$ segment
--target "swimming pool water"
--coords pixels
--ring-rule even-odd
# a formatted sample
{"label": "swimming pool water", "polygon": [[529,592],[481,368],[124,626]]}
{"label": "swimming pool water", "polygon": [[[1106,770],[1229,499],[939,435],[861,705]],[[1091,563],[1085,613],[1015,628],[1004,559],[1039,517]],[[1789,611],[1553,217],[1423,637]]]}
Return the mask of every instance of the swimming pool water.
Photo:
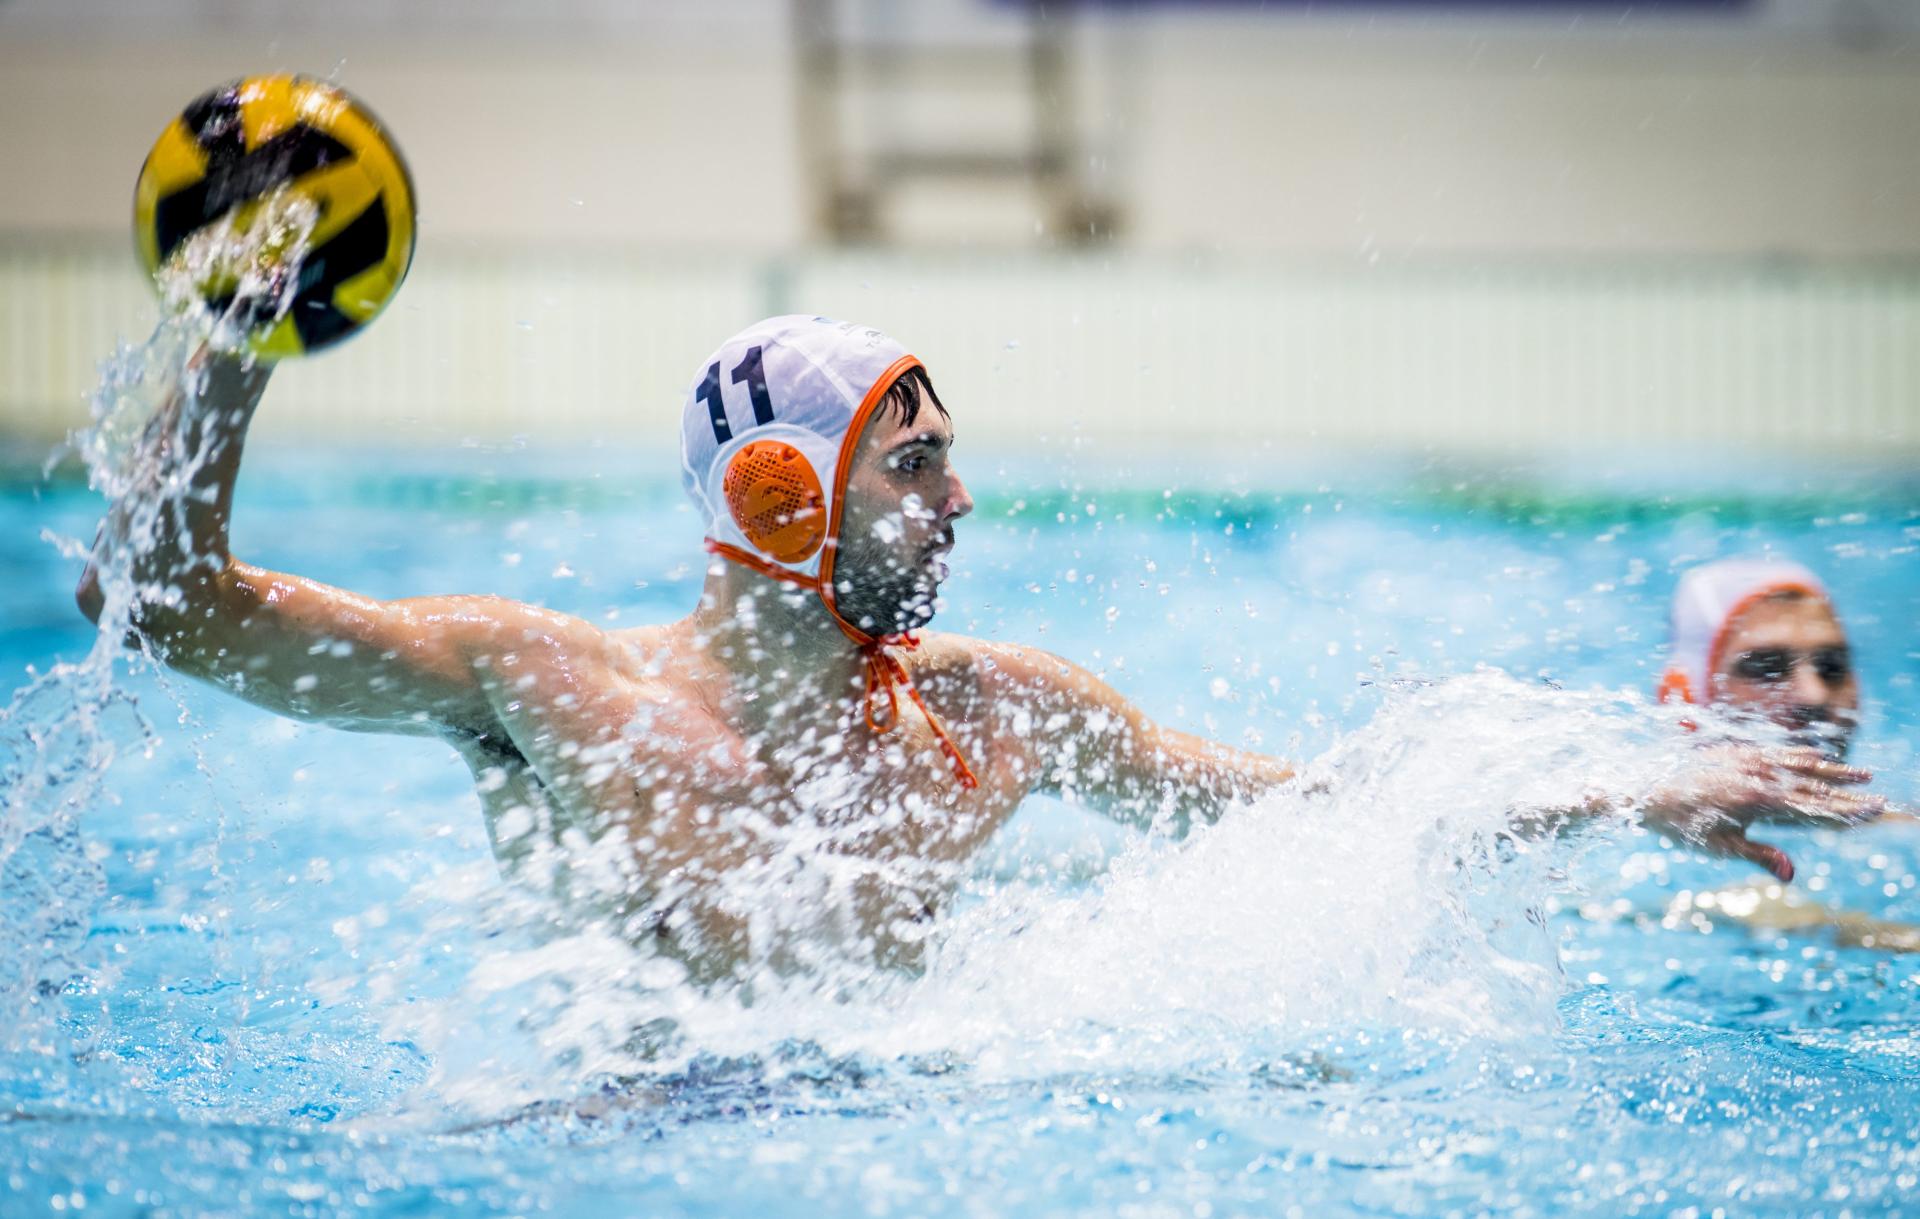
{"label": "swimming pool water", "polygon": [[[751,1011],[678,995],[683,1052],[637,1074],[618,1047],[644,981],[619,977],[620,953],[586,939],[544,944],[518,925],[493,868],[465,771],[443,746],[294,725],[134,664],[102,721],[115,753],[65,841],[31,838],[10,857],[0,1090],[0,1213],[738,1215],[1902,1214],[1920,1197],[1920,958],[1663,914],[1681,896],[1759,878],[1613,824],[1562,840],[1500,844],[1489,832],[1514,794],[1628,774],[1663,731],[1639,699],[1657,662],[1674,574],[1691,561],[1776,547],[1827,577],[1854,636],[1869,706],[1857,755],[1890,794],[1912,802],[1920,668],[1920,490],[1895,478],[1791,480],[1765,497],[1674,500],[1653,487],[1527,499],[1429,472],[1357,467],[1285,486],[1082,455],[1062,469],[982,458],[962,463],[981,507],[962,527],[943,628],[1046,645],[1098,669],[1167,723],[1324,764],[1347,785],[1333,810],[1285,802],[1239,812],[1181,846],[1142,839],[1063,805],[1036,800],[984,858],[926,978],[873,978],[853,995],[777,994]],[[619,624],[684,613],[703,570],[695,523],[663,473],[616,468],[599,455],[381,459],[264,452],[243,474],[234,545],[246,557],[381,595],[493,590]],[[0,495],[0,661],[14,686],[93,642],[70,603],[75,570],[40,533],[89,538],[100,505],[77,484],[15,476]],[[1920,924],[1920,830],[1885,824],[1847,833],[1773,832],[1798,861],[1807,898]],[[72,754],[34,729],[59,720],[59,685],[3,725],[9,800],[23,771]]]}

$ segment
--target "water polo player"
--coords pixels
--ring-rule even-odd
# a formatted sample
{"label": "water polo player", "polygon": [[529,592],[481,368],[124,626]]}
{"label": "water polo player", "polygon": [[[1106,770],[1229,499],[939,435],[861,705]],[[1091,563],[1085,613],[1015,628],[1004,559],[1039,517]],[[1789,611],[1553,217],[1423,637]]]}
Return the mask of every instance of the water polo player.
{"label": "water polo player", "polygon": [[1659,698],[1703,705],[1769,722],[1788,736],[1781,747],[1733,743],[1713,745],[1710,765],[1652,798],[1647,820],[1686,840],[1757,863],[1782,881],[1793,878],[1793,864],[1779,848],[1747,838],[1744,828],[1757,821],[1809,821],[1843,827],[1873,818],[1886,809],[1882,799],[1845,790],[1872,780],[1870,772],[1843,764],[1858,720],[1859,690],[1848,638],[1821,580],[1802,565],[1775,559],[1726,559],[1698,566],[1684,574],[1674,596],[1668,657],[1658,688]]}
{"label": "water polo player", "polygon": [[[1055,792],[1135,822],[1208,817],[1291,779],[1289,765],[1160,727],[1086,670],[1036,650],[917,630],[932,618],[948,552],[972,501],[950,459],[954,428],[921,363],[878,330],[798,315],[767,320],[729,339],[697,372],[683,406],[682,481],[704,520],[711,559],[698,605],[681,621],[618,631],[496,596],[437,596],[384,602],[245,563],[229,553],[229,515],[247,427],[269,381],[269,367],[206,354],[147,435],[155,473],[148,498],[121,501],[103,535],[103,556],[128,535],[128,521],[151,518],[157,534],[128,558],[137,588],[169,591],[139,600],[134,622],[168,664],[278,713],[355,730],[439,736],[470,765],[497,854],[507,872],[622,919],[630,936],[658,943],[709,978],[747,961],[799,960],[824,937],[886,961],[907,952],[965,863],[1031,792]],[[97,619],[102,593],[90,566],[79,601]]]}
{"label": "water polo player", "polygon": [[1734,707],[1762,715],[1789,731],[1797,743],[1826,752],[1834,761],[1845,759],[1857,721],[1860,693],[1848,638],[1821,580],[1802,565],[1778,559],[1726,559],[1692,568],[1681,579],[1673,601],[1669,653],[1658,691],[1661,698]]}
{"label": "water polo player", "polygon": [[[1867,781],[1867,772],[1853,767],[1836,776],[1832,766],[1846,757],[1857,727],[1860,691],[1849,639],[1824,583],[1806,567],[1784,560],[1734,558],[1707,563],[1685,572],[1674,595],[1668,659],[1657,690],[1661,699],[1719,707],[1759,717],[1782,729],[1801,754],[1737,746],[1721,750],[1720,770],[1669,796],[1670,804],[1693,803],[1695,823],[1734,796],[1771,787],[1778,798],[1791,799],[1796,785],[1863,819],[1875,806],[1846,810],[1847,798],[1830,785]],[[1683,894],[1670,910],[1688,924],[1730,921],[1762,933],[1821,931],[1845,945],[1901,952],[1920,951],[1920,928],[1826,906],[1771,884]],[[1775,848],[1750,844],[1769,855],[1755,859],[1782,880],[1792,877],[1792,864]],[[1911,823],[1911,816],[1896,810],[1883,819]]]}

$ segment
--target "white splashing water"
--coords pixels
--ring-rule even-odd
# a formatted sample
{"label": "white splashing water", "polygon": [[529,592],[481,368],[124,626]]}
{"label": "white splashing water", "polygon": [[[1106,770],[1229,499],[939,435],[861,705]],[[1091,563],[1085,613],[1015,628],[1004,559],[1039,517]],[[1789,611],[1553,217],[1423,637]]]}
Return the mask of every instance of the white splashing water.
{"label": "white splashing water", "polygon": [[[1488,672],[1390,691],[1373,719],[1306,767],[1300,783],[1176,842],[1143,834],[1092,884],[1082,888],[987,882],[938,929],[931,964],[919,976],[825,971],[800,977],[754,979],[750,1003],[740,990],[703,994],[608,937],[584,932],[524,953],[494,956],[442,1005],[408,1011],[406,1031],[435,1057],[432,1105],[493,1112],[607,1076],[671,1070],[697,1055],[753,1057],[799,1041],[835,1055],[958,1057],[982,1078],[1101,1069],[1151,1070],[1229,1061],[1299,1045],[1340,1030],[1413,1028],[1475,1038],[1533,1037],[1553,1026],[1564,983],[1541,909],[1583,843],[1622,826],[1618,817],[1560,836],[1514,832],[1516,810],[1577,807],[1592,793],[1642,793],[1683,766],[1691,745],[1670,714],[1631,695],[1567,693]],[[634,1029],[675,1027],[668,1053],[637,1051]],[[482,1031],[496,1019],[516,1025],[516,1039]]]}
{"label": "white splashing water", "polygon": [[1232,813],[1182,844],[1140,840],[1085,894],[1003,891],[955,919],[927,976],[891,991],[865,1015],[768,1003],[766,1017],[832,1048],[887,1053],[953,1051],[1016,1071],[1202,1058],[1253,1038],[1359,1025],[1413,1024],[1478,1035],[1551,1027],[1561,983],[1555,952],[1537,912],[1561,879],[1569,847],[1512,836],[1513,810],[1574,807],[1591,791],[1639,792],[1673,769],[1683,746],[1631,701],[1528,687],[1495,671],[1393,693],[1373,719],[1305,769],[1299,786]]}
{"label": "white splashing water", "polygon": [[[244,219],[230,218],[192,234],[158,275],[164,316],[145,344],[122,347],[101,365],[101,382],[90,399],[91,425],[71,438],[68,450],[85,462],[90,486],[109,503],[126,507],[121,544],[104,552],[96,569],[102,602],[98,633],[87,657],[34,674],[0,712],[0,972],[0,1047],[45,1046],[52,1018],[49,1000],[93,972],[82,951],[94,907],[105,890],[98,851],[86,845],[80,818],[102,795],[109,768],[124,747],[150,751],[159,738],[115,680],[125,663],[152,663],[151,655],[127,652],[125,643],[137,600],[165,591],[139,588],[132,574],[136,556],[152,549],[160,513],[179,511],[178,499],[164,492],[188,484],[205,451],[165,470],[154,465],[141,438],[160,423],[159,408],[177,385],[190,396],[200,389],[186,372],[190,356],[203,345],[239,351],[249,331],[285,315],[297,290],[299,268],[318,216],[314,202],[285,191],[268,196]],[[221,314],[208,309],[202,288],[215,282],[232,286],[232,304]],[[78,565],[93,549],[81,539],[44,536]],[[187,409],[175,417],[174,451],[185,451]]]}

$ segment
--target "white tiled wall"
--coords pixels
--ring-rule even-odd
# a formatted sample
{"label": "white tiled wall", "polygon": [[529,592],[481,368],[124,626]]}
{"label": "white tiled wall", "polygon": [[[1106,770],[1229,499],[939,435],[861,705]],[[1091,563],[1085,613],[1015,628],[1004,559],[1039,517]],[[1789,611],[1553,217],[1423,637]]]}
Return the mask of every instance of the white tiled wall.
{"label": "white tiled wall", "polygon": [[[788,261],[679,255],[504,254],[424,249],[398,301],[364,336],[280,375],[258,429],[262,438],[371,444],[527,437],[534,442],[670,443],[681,394],[707,353],[729,332],[769,311],[817,311],[879,324],[920,352],[972,438],[1080,437],[1096,440],[1314,441],[1447,450],[1668,445],[1735,439],[1764,448],[1872,455],[1920,451],[1920,268],[1706,262],[1353,265],[1194,260],[1144,255],[1080,260],[1036,255],[811,257]],[[0,242],[0,434],[46,439],[82,422],[95,364],[120,340],[143,336],[157,313],[127,251],[116,244]]]}

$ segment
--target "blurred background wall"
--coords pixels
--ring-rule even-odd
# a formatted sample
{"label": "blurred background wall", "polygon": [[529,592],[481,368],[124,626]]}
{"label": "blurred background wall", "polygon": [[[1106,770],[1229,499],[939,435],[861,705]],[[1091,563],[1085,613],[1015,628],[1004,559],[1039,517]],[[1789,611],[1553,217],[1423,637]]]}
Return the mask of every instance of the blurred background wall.
{"label": "blurred background wall", "polygon": [[281,376],[260,431],[279,440],[624,442],[669,435],[687,379],[719,338],[769,311],[833,312],[888,328],[925,356],[971,437],[1344,444],[1461,451],[1717,443],[1886,457],[1920,452],[1920,5],[1904,0],[1549,1],[1029,4],[1014,0],[557,0],[539,5],[498,0],[0,0],[0,433],[40,444],[83,422],[96,362],[155,319],[127,234],[131,185],[151,140],[190,97],[238,74],[293,70],[334,77],[384,117],[410,159],[421,199],[421,242],[406,289],[370,333]]}

